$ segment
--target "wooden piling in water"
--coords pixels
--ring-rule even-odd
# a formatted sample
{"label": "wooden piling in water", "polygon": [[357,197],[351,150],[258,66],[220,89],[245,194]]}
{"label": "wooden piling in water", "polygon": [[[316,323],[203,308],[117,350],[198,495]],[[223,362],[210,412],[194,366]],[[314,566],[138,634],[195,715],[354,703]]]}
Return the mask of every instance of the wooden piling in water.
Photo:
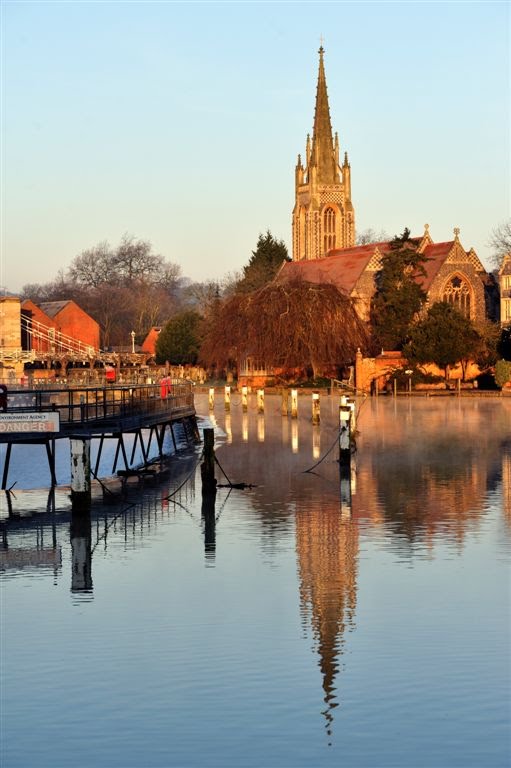
{"label": "wooden piling in water", "polygon": [[298,416],[298,393],[296,389],[292,389],[291,392],[291,417],[295,420]]}
{"label": "wooden piling in water", "polygon": [[289,410],[289,392],[287,388],[283,388],[281,391],[281,412],[282,416],[288,416]]}
{"label": "wooden piling in water", "polygon": [[264,389],[259,389],[257,392],[257,409],[258,413],[264,413]]}
{"label": "wooden piling in water", "polygon": [[242,390],[242,408],[243,412],[247,412],[248,410],[248,387],[243,385]]}
{"label": "wooden piling in water", "polygon": [[230,411],[231,399],[231,387],[229,386],[225,386],[224,395],[224,401],[225,411],[229,412]]}
{"label": "wooden piling in water", "polygon": [[216,494],[215,464],[214,441],[214,429],[210,428],[204,428],[204,460],[201,466],[202,492],[203,494]]}
{"label": "wooden piling in water", "polygon": [[91,475],[90,452],[90,439],[76,438],[70,438],[71,465],[71,495],[72,509],[76,511],[89,511],[91,503]]}
{"label": "wooden piling in water", "polygon": [[339,463],[344,466],[349,466],[351,458],[351,410],[346,397],[342,397],[339,409]]}
{"label": "wooden piling in water", "polygon": [[318,392],[314,392],[312,395],[312,424],[317,426],[320,422],[320,397]]}
{"label": "wooden piling in water", "polygon": [[214,409],[215,391],[214,388],[210,388],[209,391],[208,401],[209,405],[209,410],[211,411],[215,410]]}

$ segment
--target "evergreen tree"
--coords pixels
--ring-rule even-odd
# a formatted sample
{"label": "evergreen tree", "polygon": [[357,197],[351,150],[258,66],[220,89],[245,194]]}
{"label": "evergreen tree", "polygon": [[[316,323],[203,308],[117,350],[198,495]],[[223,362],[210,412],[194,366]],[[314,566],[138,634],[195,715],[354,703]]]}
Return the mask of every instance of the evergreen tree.
{"label": "evergreen tree", "polygon": [[426,260],[423,254],[419,253],[416,245],[410,238],[410,231],[407,227],[401,236],[396,236],[391,243],[391,250],[382,257],[382,267],[376,278],[377,290],[372,302],[370,318],[375,345],[379,348],[390,350],[401,350],[408,337],[410,326],[425,302],[427,295],[420,283],[420,278],[426,275],[424,264]]}
{"label": "evergreen tree", "polygon": [[467,360],[474,356],[480,342],[480,337],[470,320],[465,317],[448,302],[436,302],[429,309],[426,316],[415,324],[411,329],[409,342],[405,346],[403,351],[409,361],[417,364],[433,363],[444,370],[446,381],[449,376],[449,367]]}
{"label": "evergreen tree", "polygon": [[247,265],[243,268],[241,280],[237,283],[237,292],[246,293],[257,290],[266,284],[271,281],[284,261],[290,261],[286,246],[282,240],[276,240],[268,229],[265,235],[260,234],[258,240],[256,250],[252,251],[252,255]]}
{"label": "evergreen tree", "polygon": [[161,364],[167,361],[173,364],[196,364],[202,336],[202,317],[197,312],[189,310],[181,313],[170,319],[159,334],[156,345],[156,362]]}

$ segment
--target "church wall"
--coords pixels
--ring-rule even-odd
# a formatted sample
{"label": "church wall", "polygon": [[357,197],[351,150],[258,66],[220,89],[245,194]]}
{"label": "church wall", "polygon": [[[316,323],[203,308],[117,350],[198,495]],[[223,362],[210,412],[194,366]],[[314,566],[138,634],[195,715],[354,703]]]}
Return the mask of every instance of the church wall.
{"label": "church wall", "polygon": [[472,290],[471,305],[471,320],[479,322],[486,318],[486,303],[485,299],[484,286],[479,275],[470,263],[461,263],[447,262],[442,266],[432,282],[428,292],[428,299],[430,304],[442,300],[443,290],[448,279],[456,274],[465,278],[470,285]]}

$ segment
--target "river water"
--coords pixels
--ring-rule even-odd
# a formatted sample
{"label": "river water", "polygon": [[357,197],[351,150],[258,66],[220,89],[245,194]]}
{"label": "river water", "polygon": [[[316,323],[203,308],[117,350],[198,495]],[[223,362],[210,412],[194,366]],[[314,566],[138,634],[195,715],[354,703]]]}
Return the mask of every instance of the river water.
{"label": "river water", "polygon": [[[235,395],[228,415],[219,401],[210,415],[205,395],[196,396],[202,426],[215,426],[218,482],[249,483],[246,489],[219,487],[214,508],[201,500],[199,448],[181,451],[164,477],[141,490],[133,483],[122,498],[95,492],[90,521],[72,518],[66,488],[57,489],[54,498],[35,487],[46,479],[45,457],[12,459],[13,498],[0,506],[4,538],[1,602],[1,768],[161,768],[254,767],[489,768],[510,766],[511,686],[511,398],[381,398],[358,401],[355,463],[341,480],[337,460],[338,400],[321,398],[321,426],[312,426],[310,398],[300,397],[298,420],[280,416],[280,399],[267,395],[265,415],[257,414],[254,397],[246,414]],[[62,453],[58,479],[65,484],[67,460]]]}

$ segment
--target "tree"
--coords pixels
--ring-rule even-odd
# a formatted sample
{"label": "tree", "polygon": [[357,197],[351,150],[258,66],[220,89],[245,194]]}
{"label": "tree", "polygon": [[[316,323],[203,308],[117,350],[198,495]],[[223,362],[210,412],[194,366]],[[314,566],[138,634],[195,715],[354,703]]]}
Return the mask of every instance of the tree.
{"label": "tree", "polygon": [[511,218],[494,228],[488,244],[492,249],[492,261],[496,267],[500,267],[503,258],[506,254],[511,253]]}
{"label": "tree", "polygon": [[375,243],[388,241],[389,238],[387,234],[383,229],[377,232],[371,227],[357,233],[356,240],[356,245],[363,245]]}
{"label": "tree", "polygon": [[382,267],[376,277],[377,290],[372,302],[370,316],[375,345],[387,350],[401,350],[407,339],[410,326],[426,301],[427,295],[420,281],[426,274],[424,266],[426,259],[417,249],[416,244],[410,240],[410,231],[407,227],[401,236],[397,236],[392,240],[389,252],[382,257]]}
{"label": "tree", "polygon": [[174,364],[193,364],[197,363],[202,334],[202,318],[200,314],[192,310],[188,310],[177,315],[166,323],[158,337],[156,347],[156,362],[161,364],[167,361]]}
{"label": "tree", "polygon": [[410,330],[410,338],[403,351],[408,360],[412,363],[433,363],[444,370],[446,382],[449,376],[449,367],[468,359],[473,356],[479,340],[479,336],[472,323],[450,304],[446,302],[436,302],[429,309],[425,317],[417,322]]}
{"label": "tree", "polygon": [[290,261],[286,246],[282,240],[276,240],[268,229],[265,235],[260,234],[258,240],[256,250],[252,251],[252,255],[247,265],[243,268],[242,277],[237,286],[237,291],[245,293],[256,290],[271,281],[284,261]]}
{"label": "tree", "polygon": [[255,292],[231,296],[219,307],[206,332],[199,359],[208,366],[226,367],[230,362],[252,356],[268,366],[287,368],[312,368],[314,377],[318,376],[322,369],[349,364],[354,360],[357,348],[366,348],[368,343],[367,327],[358,316],[351,299],[342,293],[332,284],[313,284],[301,281],[283,284],[269,283]]}

